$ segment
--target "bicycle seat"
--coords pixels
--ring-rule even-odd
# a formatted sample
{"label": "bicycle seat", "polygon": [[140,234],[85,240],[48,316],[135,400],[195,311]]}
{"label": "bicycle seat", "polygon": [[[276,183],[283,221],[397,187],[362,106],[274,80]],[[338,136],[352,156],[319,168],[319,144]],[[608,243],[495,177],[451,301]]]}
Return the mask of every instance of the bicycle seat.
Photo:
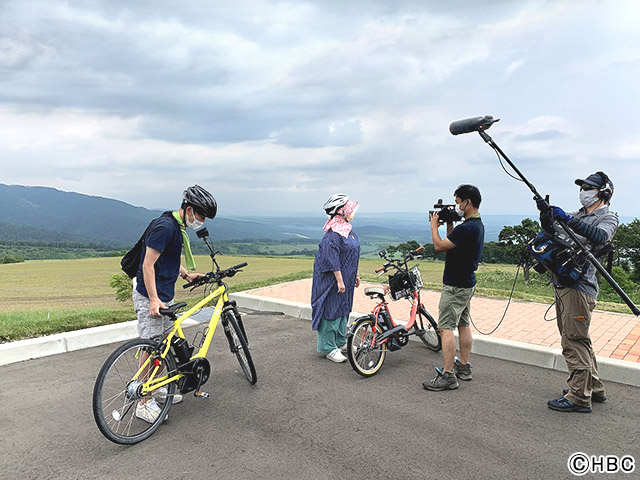
{"label": "bicycle seat", "polygon": [[175,314],[176,310],[180,309],[186,306],[188,304],[185,302],[180,302],[175,304],[174,304],[167,308],[166,309],[160,308],[159,311],[161,315],[170,316],[175,316]]}
{"label": "bicycle seat", "polygon": [[364,289],[364,293],[371,298],[374,299],[377,297],[381,300],[383,301],[385,300],[384,295],[385,293],[383,288],[379,287],[369,287]]}

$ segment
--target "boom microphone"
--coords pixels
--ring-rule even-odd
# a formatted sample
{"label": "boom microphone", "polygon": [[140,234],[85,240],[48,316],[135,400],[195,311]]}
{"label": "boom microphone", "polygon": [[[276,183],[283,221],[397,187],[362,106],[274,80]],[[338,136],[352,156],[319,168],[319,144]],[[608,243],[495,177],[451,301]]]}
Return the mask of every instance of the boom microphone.
{"label": "boom microphone", "polygon": [[449,129],[452,135],[456,135],[488,129],[492,124],[499,121],[499,119],[494,119],[491,115],[487,115],[456,121],[451,123]]}

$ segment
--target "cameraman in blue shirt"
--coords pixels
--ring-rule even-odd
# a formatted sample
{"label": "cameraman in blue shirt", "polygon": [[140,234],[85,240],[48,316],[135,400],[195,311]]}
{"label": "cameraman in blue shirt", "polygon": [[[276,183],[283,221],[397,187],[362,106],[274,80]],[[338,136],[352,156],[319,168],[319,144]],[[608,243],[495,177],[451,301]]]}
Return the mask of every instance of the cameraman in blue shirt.
{"label": "cameraman in blue shirt", "polygon": [[[442,223],[437,213],[430,214],[430,225],[435,252],[446,252],[445,267],[443,277],[443,286],[439,306],[439,315],[438,324],[442,340],[443,368],[436,367],[436,376],[431,380],[423,382],[423,387],[428,390],[449,390],[459,388],[458,379],[468,381],[472,379],[471,372],[470,356],[472,344],[472,336],[470,326],[470,302],[475,290],[476,282],[475,274],[482,251],[484,240],[484,228],[478,208],[481,202],[481,194],[477,187],[468,184],[459,186],[454,193],[457,214],[464,219],[463,223],[454,228],[452,222],[447,222],[447,237],[442,239],[437,229]],[[459,335],[460,358],[455,358],[456,344],[453,332],[457,327]]]}

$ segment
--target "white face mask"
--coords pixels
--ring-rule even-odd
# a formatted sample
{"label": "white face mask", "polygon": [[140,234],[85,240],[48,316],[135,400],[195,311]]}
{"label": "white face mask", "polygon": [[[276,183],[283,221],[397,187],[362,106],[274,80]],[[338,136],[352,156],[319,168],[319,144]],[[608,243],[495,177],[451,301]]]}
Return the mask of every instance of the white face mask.
{"label": "white face mask", "polygon": [[464,201],[460,203],[455,205],[455,209],[456,213],[461,217],[459,218],[465,218],[464,212],[465,211],[460,208],[460,205],[463,205],[461,204],[466,202]]}
{"label": "white face mask", "polygon": [[348,222],[354,221],[353,220],[357,211],[359,207],[359,205],[356,205],[356,206],[352,212],[346,219],[347,223]]}
{"label": "white face mask", "polygon": [[193,221],[190,221],[188,215],[186,217],[186,221],[187,227],[192,228],[190,229],[196,230],[200,229],[204,224],[204,222],[202,222],[198,221],[194,214],[193,217]]}
{"label": "white face mask", "polygon": [[582,206],[586,208],[594,204],[598,200],[597,195],[597,190],[581,190],[579,193],[579,199]]}

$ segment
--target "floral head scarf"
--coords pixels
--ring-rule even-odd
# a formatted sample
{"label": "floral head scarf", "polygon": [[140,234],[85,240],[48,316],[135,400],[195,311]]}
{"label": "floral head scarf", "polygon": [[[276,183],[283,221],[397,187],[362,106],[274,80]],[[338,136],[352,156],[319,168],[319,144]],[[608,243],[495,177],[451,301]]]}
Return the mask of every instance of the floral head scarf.
{"label": "floral head scarf", "polygon": [[352,225],[345,219],[356,213],[358,202],[350,199],[338,212],[338,213],[327,221],[324,226],[325,233],[331,230],[345,237],[348,237],[352,229]]}

